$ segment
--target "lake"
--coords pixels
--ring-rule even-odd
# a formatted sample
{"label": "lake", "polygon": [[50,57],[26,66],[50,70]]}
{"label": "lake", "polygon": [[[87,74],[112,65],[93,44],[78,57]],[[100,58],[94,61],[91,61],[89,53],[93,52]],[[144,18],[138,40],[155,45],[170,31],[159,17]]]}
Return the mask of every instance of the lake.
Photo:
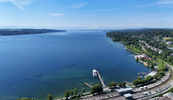
{"label": "lake", "polygon": [[34,98],[37,100],[46,100],[46,95],[50,93],[53,97],[57,98],[61,98],[66,90],[70,90],[76,88],[81,92],[81,88],[85,88],[86,92],[90,90],[89,88],[84,85],[81,81],[86,82],[92,85],[99,83],[99,79],[92,76],[92,70],[94,69],[98,70],[103,78],[106,85],[113,81],[117,83],[125,81],[131,82],[137,78],[137,73],[142,71],[143,72],[149,72],[152,70],[146,67],[142,64],[136,62],[134,56],[128,56],[134,54],[130,52],[125,50],[123,44],[113,42],[110,38],[106,37],[106,33],[101,30],[93,30],[95,31],[87,30],[69,30],[71,31],[63,32],[51,33],[28,35],[4,36],[0,36],[0,90],[0,100],[13,100],[18,99],[24,97]]}

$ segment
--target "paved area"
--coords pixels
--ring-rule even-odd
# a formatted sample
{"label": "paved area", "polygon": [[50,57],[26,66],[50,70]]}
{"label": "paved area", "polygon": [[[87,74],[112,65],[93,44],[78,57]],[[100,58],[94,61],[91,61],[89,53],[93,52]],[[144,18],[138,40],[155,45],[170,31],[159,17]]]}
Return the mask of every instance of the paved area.
{"label": "paved area", "polygon": [[[132,94],[133,98],[134,99],[139,100],[144,99],[148,99],[150,97],[157,95],[166,91],[173,87],[173,80],[168,82],[167,84],[163,85],[161,84],[164,82],[168,80],[172,74],[171,74],[168,72],[167,72],[164,77],[160,80],[153,84],[151,84],[147,86],[148,88],[148,89],[143,91],[141,90],[139,89],[141,88],[136,88],[134,89],[134,93]],[[87,98],[81,100],[125,100],[123,96],[121,96],[116,92],[112,92],[114,93],[103,94]],[[170,69],[173,70],[173,69],[170,65],[166,63],[167,65],[167,67],[168,65]],[[148,94],[144,94],[145,91]]]}

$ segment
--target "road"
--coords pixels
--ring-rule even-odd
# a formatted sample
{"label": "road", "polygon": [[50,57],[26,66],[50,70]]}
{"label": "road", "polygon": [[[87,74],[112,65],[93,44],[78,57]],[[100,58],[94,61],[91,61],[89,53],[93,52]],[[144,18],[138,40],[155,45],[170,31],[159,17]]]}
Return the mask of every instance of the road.
{"label": "road", "polygon": [[139,43],[139,44],[142,48],[144,52],[146,51],[144,46]]}
{"label": "road", "polygon": [[[134,93],[132,93],[133,98],[137,100],[146,99],[147,99],[153,96],[157,95],[161,93],[163,93],[173,87],[173,80],[170,81],[172,75],[172,71],[173,69],[170,65],[166,63],[166,64],[169,68],[171,71],[171,73],[167,73],[161,80],[156,83],[152,84],[151,83],[148,87],[152,86],[152,88],[144,91],[138,91],[139,88],[135,88],[134,91]],[[117,92],[112,92],[114,93],[103,94],[95,96],[89,98],[81,99],[84,100],[124,100],[124,97],[119,95]],[[148,95],[145,95],[144,92],[148,92],[150,91],[151,92],[150,94],[148,93]],[[165,83],[166,83],[167,81],[167,84],[162,84]]]}

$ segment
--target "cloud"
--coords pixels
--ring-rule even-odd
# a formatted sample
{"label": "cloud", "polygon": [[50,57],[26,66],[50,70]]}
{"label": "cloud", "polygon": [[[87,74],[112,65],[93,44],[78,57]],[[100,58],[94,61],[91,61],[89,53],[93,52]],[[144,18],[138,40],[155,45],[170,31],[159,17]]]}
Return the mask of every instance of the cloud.
{"label": "cloud", "polygon": [[96,10],[99,11],[110,11],[119,9],[121,8],[109,8],[111,9],[106,9]]}
{"label": "cloud", "polygon": [[86,5],[87,4],[89,3],[80,3],[72,6],[74,8],[80,8]]}
{"label": "cloud", "polygon": [[17,3],[13,0],[10,1],[17,6],[22,10],[25,11],[25,9],[23,8]]}
{"label": "cloud", "polygon": [[163,0],[165,1],[156,2],[156,4],[162,4],[160,5],[167,4],[173,4],[173,0]]}
{"label": "cloud", "polygon": [[58,13],[59,14],[55,13],[50,13],[50,15],[55,16],[62,16],[64,14]]}
{"label": "cloud", "polygon": [[162,0],[149,4],[142,5],[132,6],[135,7],[142,7],[155,6],[168,5],[173,4],[173,0]]}
{"label": "cloud", "polygon": [[35,1],[33,0],[0,0],[0,3],[5,2],[10,2],[14,4],[20,8],[21,10],[25,11],[25,9],[21,6],[30,5],[32,1]]}

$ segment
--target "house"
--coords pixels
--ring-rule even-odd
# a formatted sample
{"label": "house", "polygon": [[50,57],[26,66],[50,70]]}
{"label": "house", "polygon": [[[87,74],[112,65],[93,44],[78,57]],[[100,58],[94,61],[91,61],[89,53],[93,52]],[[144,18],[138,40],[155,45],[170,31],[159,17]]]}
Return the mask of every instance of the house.
{"label": "house", "polygon": [[171,92],[169,92],[165,94],[162,96],[173,99],[173,93]]}
{"label": "house", "polygon": [[157,71],[158,71],[158,66],[154,66],[154,70]]}
{"label": "house", "polygon": [[173,53],[172,53],[168,56],[173,56]]}
{"label": "house", "polygon": [[164,43],[171,45],[173,43],[170,41]]}
{"label": "house", "polygon": [[140,59],[142,57],[144,57],[144,55],[136,55],[135,58],[136,60],[137,58]]}
{"label": "house", "polygon": [[160,49],[159,52],[159,54],[162,54],[163,53]]}
{"label": "house", "polygon": [[157,72],[155,71],[150,72],[147,76],[146,74],[145,78],[148,76],[153,76],[157,74]]}

